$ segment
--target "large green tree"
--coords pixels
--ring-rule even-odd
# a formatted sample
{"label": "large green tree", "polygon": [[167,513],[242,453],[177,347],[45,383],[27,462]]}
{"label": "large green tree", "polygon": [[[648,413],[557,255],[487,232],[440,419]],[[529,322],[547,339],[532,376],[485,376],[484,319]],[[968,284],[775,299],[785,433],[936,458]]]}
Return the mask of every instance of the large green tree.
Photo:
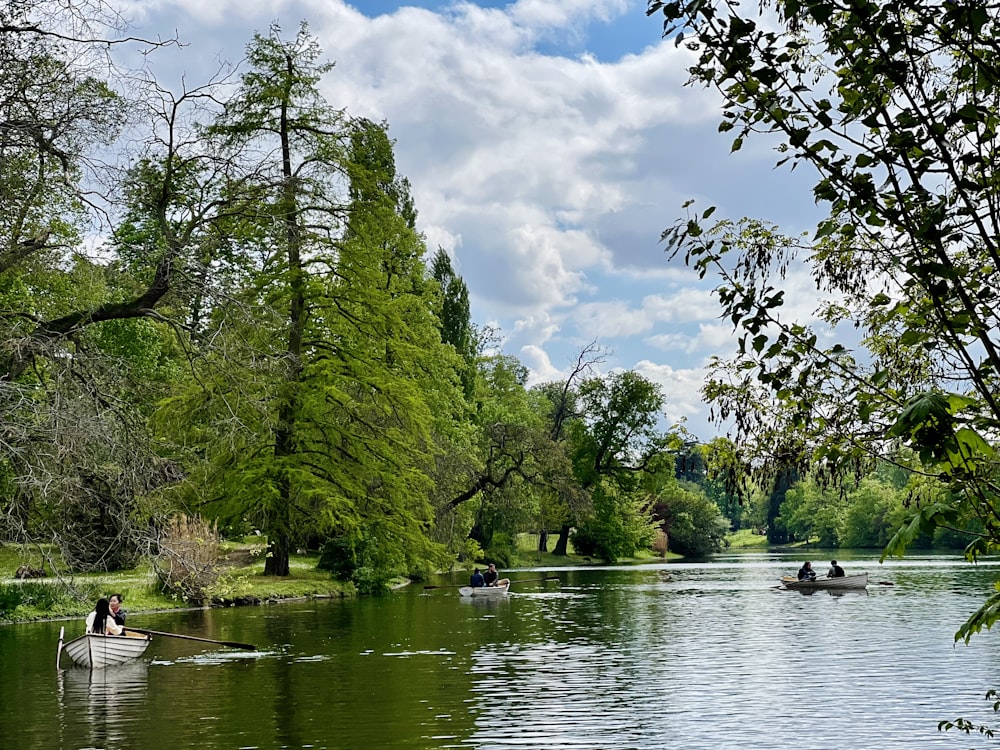
{"label": "large green tree", "polygon": [[238,284],[216,278],[213,301],[203,309],[212,337],[202,336],[196,378],[167,406],[174,426],[188,424],[187,436],[201,445],[208,460],[198,468],[205,481],[188,485],[189,498],[232,522],[253,525],[268,535],[266,574],[288,575],[290,549],[315,534],[337,537],[337,546],[351,556],[356,582],[377,590],[393,575],[439,562],[439,551],[426,536],[434,518],[428,500],[436,434],[447,432],[452,415],[462,408],[454,353],[441,342],[423,258],[426,248],[415,228],[415,213],[406,181],[396,174],[391,143],[383,126],[351,117],[329,105],[318,92],[319,79],[330,70],[304,25],[292,39],[284,39],[276,26],[268,36],[256,35],[248,50],[248,69],[224,111],[203,133],[219,200],[213,231],[200,242],[208,259],[232,258]]}
{"label": "large green tree", "polygon": [[[594,505],[599,515],[634,514],[638,505],[630,495],[638,486],[641,474],[665,447],[664,435],[658,426],[664,398],[660,387],[633,371],[622,371],[603,376],[588,377],[580,383],[576,394],[579,404],[581,418],[569,424],[570,453],[576,479],[584,490],[594,493],[600,492],[605,501]],[[553,554],[566,554],[571,520],[565,519]],[[599,517],[595,519],[606,527],[612,519]],[[635,524],[627,521],[622,528],[633,528]],[[613,498],[627,498],[621,502]]]}
{"label": "large green tree", "polygon": [[[778,145],[782,162],[814,170],[814,197],[828,209],[813,238],[790,238],[759,222],[706,226],[711,208],[690,215],[664,235],[702,273],[717,276],[722,310],[739,332],[741,345],[736,361],[720,364],[707,392],[723,418],[732,419],[747,468],[810,470],[820,483],[845,471],[866,472],[877,457],[892,459],[900,442],[911,446],[925,471],[947,485],[951,495],[927,497],[887,551],[900,553],[908,542],[935,526],[967,527],[973,518],[985,529],[970,546],[970,554],[996,550],[1000,542],[1000,519],[995,442],[1000,430],[1000,261],[1000,181],[997,173],[1000,103],[997,45],[1000,13],[989,3],[776,0],[752,6],[728,1],[652,0],[648,11],[663,16],[665,32],[695,52],[692,81],[713,87],[723,98],[721,130],[734,133],[733,149],[762,132]],[[806,264],[827,299],[820,318],[836,326],[837,342],[829,346],[809,325],[786,314],[780,275],[792,262]],[[966,636],[995,620],[998,594],[959,633]]]}

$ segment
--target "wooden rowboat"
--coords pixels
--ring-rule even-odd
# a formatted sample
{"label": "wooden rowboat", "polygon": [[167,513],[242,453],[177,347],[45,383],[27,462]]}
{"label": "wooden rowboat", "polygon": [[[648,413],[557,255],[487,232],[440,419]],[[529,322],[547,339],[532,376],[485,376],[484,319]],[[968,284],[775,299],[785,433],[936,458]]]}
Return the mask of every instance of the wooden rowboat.
{"label": "wooden rowboat", "polygon": [[126,635],[117,636],[87,633],[62,645],[62,631],[60,637],[60,651],[65,653],[77,665],[93,669],[103,668],[122,664],[140,657],[148,647],[152,638],[148,635],[130,632]]}
{"label": "wooden rowboat", "polygon": [[490,598],[506,596],[510,584],[508,583],[503,585],[472,588],[474,587],[464,586],[459,588],[459,592],[460,596],[473,598],[486,597]]}
{"label": "wooden rowboat", "polygon": [[858,574],[832,578],[818,577],[813,580],[800,580],[792,576],[785,576],[780,579],[786,589],[862,589],[867,587],[868,581],[868,573]]}

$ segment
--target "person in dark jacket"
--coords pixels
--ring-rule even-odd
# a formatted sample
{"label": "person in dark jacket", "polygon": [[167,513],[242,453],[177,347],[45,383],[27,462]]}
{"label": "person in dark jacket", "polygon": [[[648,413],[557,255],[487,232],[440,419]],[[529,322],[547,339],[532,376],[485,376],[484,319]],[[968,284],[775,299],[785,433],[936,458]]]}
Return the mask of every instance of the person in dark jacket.
{"label": "person in dark jacket", "polygon": [[121,606],[123,598],[120,593],[113,593],[109,598],[109,605],[111,613],[116,623],[121,626],[124,626],[127,613]]}
{"label": "person in dark jacket", "polygon": [[500,579],[494,563],[490,563],[487,570],[484,574],[485,586],[500,586],[509,585],[510,581],[508,578]]}
{"label": "person in dark jacket", "polygon": [[811,581],[816,579],[816,574],[812,567],[811,561],[806,561],[798,572],[798,580],[801,581],[806,580]]}
{"label": "person in dark jacket", "polygon": [[831,560],[830,564],[831,566],[827,574],[827,578],[843,577],[847,576],[844,569],[838,564],[836,560]]}
{"label": "person in dark jacket", "polygon": [[470,579],[470,586],[473,588],[478,588],[486,586],[483,574],[479,570],[478,568],[475,568],[473,573]]}

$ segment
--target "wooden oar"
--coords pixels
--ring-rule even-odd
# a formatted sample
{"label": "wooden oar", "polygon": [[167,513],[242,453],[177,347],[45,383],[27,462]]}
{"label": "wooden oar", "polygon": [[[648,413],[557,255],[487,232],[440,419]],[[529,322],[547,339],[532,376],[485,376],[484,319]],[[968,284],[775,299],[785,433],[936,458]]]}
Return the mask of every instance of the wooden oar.
{"label": "wooden oar", "polygon": [[210,639],[205,638],[179,634],[145,629],[135,628],[131,626],[126,626],[125,630],[151,635],[212,643],[222,645],[233,648],[253,651],[257,650],[255,645],[243,643]]}
{"label": "wooden oar", "polygon": [[551,576],[549,577],[534,579],[517,580],[511,579],[511,585],[525,583],[529,582],[552,581],[558,581],[561,579],[557,576]]}
{"label": "wooden oar", "polygon": [[[549,581],[558,581],[560,580],[558,576],[551,576],[546,578],[519,580],[510,580],[511,585],[528,582]],[[441,586],[433,585],[427,585],[423,587],[426,590],[444,588],[464,588],[468,587],[468,584],[460,584],[458,585],[445,585]]]}

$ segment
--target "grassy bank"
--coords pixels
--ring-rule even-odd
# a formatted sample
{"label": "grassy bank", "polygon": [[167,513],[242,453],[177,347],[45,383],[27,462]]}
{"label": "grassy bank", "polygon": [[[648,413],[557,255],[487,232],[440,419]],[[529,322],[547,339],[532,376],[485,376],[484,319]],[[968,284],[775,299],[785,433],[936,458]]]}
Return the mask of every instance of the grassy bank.
{"label": "grassy bank", "polygon": [[760,534],[751,529],[742,529],[726,536],[730,549],[765,548],[769,545],[766,535]]}
{"label": "grassy bank", "polygon": [[[567,546],[567,556],[555,555],[550,552],[538,552],[538,534],[521,533],[517,538],[517,550],[511,566],[518,567],[581,567],[591,565],[600,565],[607,564],[605,560],[577,554],[571,542]],[[682,556],[667,552],[663,558],[650,551],[632,558],[618,560],[615,564],[635,564],[659,562],[665,560],[678,559]],[[556,537],[549,537],[549,549],[555,546]]]}
{"label": "grassy bank", "polygon": [[[51,575],[49,550],[11,545],[0,546],[0,622],[23,622],[44,619],[83,617],[92,609],[97,598],[121,592],[126,611],[133,613],[189,608],[192,604],[163,592],[152,567],[144,565],[133,570],[104,573],[77,574],[16,581],[13,576],[21,565],[43,569]],[[263,576],[264,560],[261,555],[237,554],[231,556],[239,563],[223,562],[219,578],[208,590],[209,600],[216,604],[241,603],[258,603],[292,598],[344,596],[353,593],[353,587],[332,579],[329,573],[316,569],[317,555],[294,555],[290,561],[291,576],[287,577]],[[247,552],[235,545],[230,547],[229,552]]]}

